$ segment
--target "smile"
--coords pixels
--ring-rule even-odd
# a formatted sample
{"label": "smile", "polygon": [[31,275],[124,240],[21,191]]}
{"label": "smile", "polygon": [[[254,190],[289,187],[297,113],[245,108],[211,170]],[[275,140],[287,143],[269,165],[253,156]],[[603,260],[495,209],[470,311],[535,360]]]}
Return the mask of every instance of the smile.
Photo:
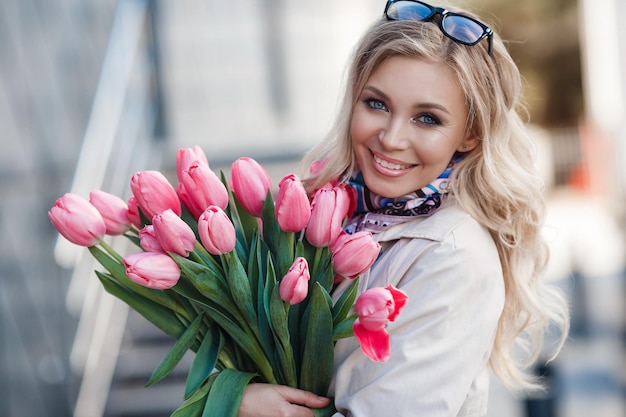
{"label": "smile", "polygon": [[376,155],[373,155],[373,158],[376,163],[381,166],[387,169],[400,171],[401,170],[405,170],[410,168],[414,166],[415,165],[409,164],[402,164],[391,162],[387,160],[383,159]]}

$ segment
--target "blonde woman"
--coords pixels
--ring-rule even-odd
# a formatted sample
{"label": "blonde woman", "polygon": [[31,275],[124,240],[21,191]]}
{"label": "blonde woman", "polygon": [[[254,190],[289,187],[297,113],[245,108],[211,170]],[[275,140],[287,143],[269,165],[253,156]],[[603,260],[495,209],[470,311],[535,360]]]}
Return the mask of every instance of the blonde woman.
{"label": "blonde woman", "polygon": [[[382,246],[381,256],[360,280],[360,289],[393,285],[407,293],[410,299],[401,315],[387,329],[391,336],[391,358],[383,363],[373,362],[363,355],[355,339],[339,340],[335,350],[335,374],[329,394],[337,410],[336,417],[404,416],[446,417],[486,415],[488,403],[489,368],[510,388],[535,389],[541,385],[528,370],[540,353],[546,327],[555,323],[561,330],[561,345],[569,326],[567,304],[561,294],[541,281],[548,254],[541,232],[544,207],[542,184],[534,168],[534,150],[523,120],[519,117],[520,74],[500,38],[488,26],[466,11],[432,6],[417,0],[388,0],[383,17],[367,31],[355,50],[341,113],[329,137],[309,153],[303,161],[306,172],[316,173],[305,180],[311,190],[337,179],[352,185],[359,199],[356,213],[345,226],[348,232],[368,230]],[[313,416],[311,409],[327,406],[329,400],[298,389],[254,383],[246,389],[239,416]]]}

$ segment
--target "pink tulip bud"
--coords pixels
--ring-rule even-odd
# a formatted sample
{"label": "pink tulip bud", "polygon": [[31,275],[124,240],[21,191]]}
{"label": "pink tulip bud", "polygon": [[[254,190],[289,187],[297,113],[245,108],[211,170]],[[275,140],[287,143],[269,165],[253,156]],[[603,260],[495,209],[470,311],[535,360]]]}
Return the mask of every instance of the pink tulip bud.
{"label": "pink tulip bud", "polygon": [[153,225],[146,225],[139,231],[140,247],[148,252],[160,252],[164,253],[166,252],[163,248],[157,236]]}
{"label": "pink tulip bud", "polygon": [[312,210],[310,220],[305,233],[307,239],[313,246],[320,247],[329,246],[339,236],[342,231],[342,224],[348,213],[351,203],[349,192],[343,187],[338,186],[331,188],[326,188],[318,189],[314,194],[311,206]]}
{"label": "pink tulip bud", "polygon": [[305,228],[308,223],[311,216],[311,208],[308,196],[301,181],[295,174],[289,174],[282,179],[279,184],[279,189],[275,204],[275,213],[276,219],[281,229],[286,232],[298,232]]}
{"label": "pink tulip bud", "polygon": [[138,284],[149,288],[158,289],[168,289],[176,285],[180,277],[180,269],[176,263],[172,258],[165,254],[157,252],[143,252],[129,255],[123,258],[128,278]]}
{"label": "pink tulip bud", "polygon": [[195,145],[195,146],[188,148],[184,148],[178,149],[176,157],[176,168],[179,181],[181,181],[181,175],[192,163],[197,162],[208,167],[209,165],[208,161],[204,152],[199,146]]}
{"label": "pink tulip bud", "polygon": [[182,212],[180,202],[174,188],[163,174],[157,171],[141,171],[133,175],[131,179],[130,186],[139,206],[147,218],[151,220],[154,216],[170,208],[176,215],[180,216]]}
{"label": "pink tulip bud", "polygon": [[89,195],[89,201],[101,214],[105,222],[107,235],[120,235],[129,230],[131,226],[131,222],[128,216],[128,207],[126,202],[119,197],[101,190],[92,190]]}
{"label": "pink tulip bud", "polygon": [[371,233],[363,231],[350,235],[343,231],[331,246],[333,267],[336,273],[351,279],[357,277],[370,268],[380,253],[380,245],[374,241]]}
{"label": "pink tulip bud", "polygon": [[195,235],[191,227],[170,209],[168,209],[153,217],[153,221],[154,231],[162,247],[165,252],[173,252],[186,258],[194,248],[196,241]]}
{"label": "pink tulip bud", "polygon": [[227,207],[229,198],[227,189],[218,177],[208,166],[196,161],[190,164],[187,169],[179,174],[180,181],[177,186],[177,191],[180,198],[196,220],[208,206],[215,205],[223,209]]}
{"label": "pink tulip bud", "polygon": [[139,212],[139,207],[137,199],[133,196],[130,196],[127,202],[128,210],[128,217],[132,224],[138,228],[141,228],[142,226],[141,218]]}
{"label": "pink tulip bud", "polygon": [[392,286],[384,288],[371,288],[362,293],[358,298],[355,305],[355,310],[358,316],[353,327],[354,332],[364,354],[374,361],[384,362],[390,357],[390,346],[389,335],[385,329],[387,323],[394,320],[405,305],[408,299],[408,295]]}
{"label": "pink tulip bud", "polygon": [[264,201],[266,199],[268,192],[272,187],[271,178],[264,168],[253,159],[247,157],[243,157],[236,160],[231,167],[231,187],[237,198],[246,211],[255,216],[260,217],[262,213]]}
{"label": "pink tulip bud", "polygon": [[236,234],[234,226],[232,222],[221,208],[217,206],[209,206],[200,216],[198,222],[198,231],[201,241],[208,252],[214,255],[220,255],[232,251],[236,244]]}
{"label": "pink tulip bud", "polygon": [[102,240],[106,232],[106,224],[100,212],[90,203],[85,199],[75,194],[67,193],[57,200],[48,213],[49,218],[53,225],[61,235],[74,244],[87,247],[93,246]]}
{"label": "pink tulip bud", "polygon": [[302,257],[297,257],[294,262],[280,282],[279,289],[279,295],[283,301],[288,302],[292,305],[300,303],[305,299],[308,293],[308,283],[310,279],[309,267],[306,259]]}

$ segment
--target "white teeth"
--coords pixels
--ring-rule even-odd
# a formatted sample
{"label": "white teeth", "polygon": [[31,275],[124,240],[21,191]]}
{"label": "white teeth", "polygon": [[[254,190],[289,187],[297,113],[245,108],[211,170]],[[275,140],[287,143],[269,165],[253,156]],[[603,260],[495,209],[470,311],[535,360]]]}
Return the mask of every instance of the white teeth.
{"label": "white teeth", "polygon": [[400,170],[407,169],[411,167],[411,165],[403,165],[392,163],[388,161],[382,159],[376,156],[374,156],[374,158],[375,162],[385,168],[395,170]]}

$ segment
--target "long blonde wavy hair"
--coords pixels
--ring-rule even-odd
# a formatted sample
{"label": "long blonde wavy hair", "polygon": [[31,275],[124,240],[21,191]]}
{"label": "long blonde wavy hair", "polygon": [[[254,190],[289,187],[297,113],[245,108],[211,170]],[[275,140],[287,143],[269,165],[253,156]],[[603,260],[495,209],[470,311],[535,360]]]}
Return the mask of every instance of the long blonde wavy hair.
{"label": "long blonde wavy hair", "polygon": [[[545,284],[541,278],[548,259],[548,250],[541,233],[545,207],[543,184],[534,167],[534,147],[525,123],[520,116],[523,107],[520,101],[521,77],[502,40],[495,34],[492,55],[487,54],[487,39],[474,46],[461,45],[444,36],[433,22],[401,21],[388,21],[384,19],[373,24],[358,44],[349,68],[344,98],[334,126],[327,138],[308,153],[302,161],[303,176],[309,189],[314,189],[331,180],[339,178],[345,180],[356,167],[350,136],[350,119],[361,91],[371,75],[386,58],[399,55],[442,63],[450,67],[457,76],[464,93],[469,112],[466,128],[480,139],[477,147],[466,154],[454,171],[453,192],[459,204],[490,231],[499,252],[505,283],[505,306],[499,321],[490,364],[495,374],[510,388],[540,388],[540,384],[529,369],[543,351],[544,332],[552,322],[561,329],[560,340],[551,353],[556,355],[565,340],[569,326],[567,302],[558,290]],[[328,161],[316,176],[307,176],[313,163],[322,160]],[[519,346],[524,354],[518,356]],[[455,10],[473,16],[468,12]]]}

